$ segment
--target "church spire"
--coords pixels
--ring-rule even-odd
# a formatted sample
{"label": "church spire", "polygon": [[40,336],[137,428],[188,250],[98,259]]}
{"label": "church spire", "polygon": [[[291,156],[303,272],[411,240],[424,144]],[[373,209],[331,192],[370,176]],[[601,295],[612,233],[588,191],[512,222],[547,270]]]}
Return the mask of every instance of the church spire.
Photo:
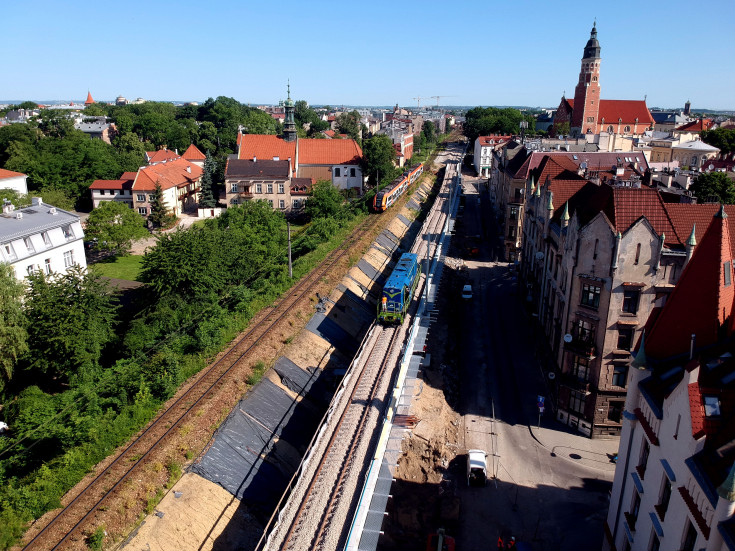
{"label": "church spire", "polygon": [[290,96],[290,80],[288,84],[287,100],[285,102],[285,115],[283,136],[286,142],[294,142],[297,138],[297,132],[294,117],[294,103]]}

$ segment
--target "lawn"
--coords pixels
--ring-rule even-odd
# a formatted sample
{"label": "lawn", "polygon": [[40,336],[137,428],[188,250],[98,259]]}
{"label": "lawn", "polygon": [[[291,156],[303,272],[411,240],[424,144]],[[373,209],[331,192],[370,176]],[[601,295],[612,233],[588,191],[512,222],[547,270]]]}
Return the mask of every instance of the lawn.
{"label": "lawn", "polygon": [[127,256],[119,256],[109,258],[93,265],[100,275],[111,278],[136,281],[141,270],[141,265],[143,256],[139,255],[131,255]]}

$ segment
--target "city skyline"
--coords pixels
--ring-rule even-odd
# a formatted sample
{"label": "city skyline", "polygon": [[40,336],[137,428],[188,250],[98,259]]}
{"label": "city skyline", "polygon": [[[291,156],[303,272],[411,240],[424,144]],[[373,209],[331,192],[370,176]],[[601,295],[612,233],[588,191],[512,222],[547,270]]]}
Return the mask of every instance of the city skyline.
{"label": "city skyline", "polygon": [[[19,45],[17,55],[6,58],[5,71],[10,77],[0,89],[2,99],[82,101],[89,90],[96,101],[113,101],[119,94],[131,99],[202,102],[209,97],[230,96],[245,104],[274,104],[285,97],[287,79],[291,82],[292,98],[316,105],[418,105],[436,105],[438,95],[440,105],[501,105],[556,108],[562,95],[573,96],[583,49],[595,19],[602,51],[601,81],[602,99],[646,99],[649,107],[678,108],[689,99],[694,109],[735,110],[730,90],[735,86],[735,74],[722,70],[720,60],[731,58],[735,50],[725,33],[707,32],[705,41],[684,39],[694,33],[681,26],[691,5],[676,1],[655,5],[626,2],[581,10],[569,1],[551,5],[529,0],[515,5],[512,12],[500,5],[474,1],[450,6],[437,2],[396,5],[378,0],[367,13],[362,6],[325,1],[310,3],[308,11],[294,2],[281,2],[276,10],[268,6],[245,6],[223,0],[215,0],[204,10],[189,0],[172,5],[145,4],[137,0],[127,3],[126,10],[111,17],[107,6],[89,5],[81,15],[49,0],[40,0],[28,5],[9,5],[6,11],[6,43]],[[731,4],[718,0],[699,4],[699,11],[724,20],[735,12]]]}

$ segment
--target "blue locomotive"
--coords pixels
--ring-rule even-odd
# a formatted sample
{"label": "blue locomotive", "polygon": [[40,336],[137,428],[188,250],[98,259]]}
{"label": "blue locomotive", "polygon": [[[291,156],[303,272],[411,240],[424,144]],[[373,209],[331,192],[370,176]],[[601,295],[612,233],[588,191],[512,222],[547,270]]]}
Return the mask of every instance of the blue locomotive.
{"label": "blue locomotive", "polygon": [[403,253],[385,284],[378,305],[377,319],[386,323],[403,323],[404,319],[409,307],[421,273],[421,268],[416,254],[410,253]]}

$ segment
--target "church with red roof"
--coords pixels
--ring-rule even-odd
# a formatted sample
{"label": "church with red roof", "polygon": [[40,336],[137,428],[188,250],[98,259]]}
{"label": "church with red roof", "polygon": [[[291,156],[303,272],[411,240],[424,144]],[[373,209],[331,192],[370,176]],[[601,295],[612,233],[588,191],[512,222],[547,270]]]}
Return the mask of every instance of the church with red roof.
{"label": "church with red roof", "polygon": [[554,129],[557,134],[565,132],[574,136],[606,136],[609,150],[630,149],[619,144],[620,139],[631,138],[641,136],[645,131],[653,128],[654,120],[644,100],[606,100],[601,98],[600,70],[601,58],[600,53],[601,49],[597,36],[596,23],[592,29],[589,39],[584,49],[579,78],[573,99],[563,96],[554,118]]}

